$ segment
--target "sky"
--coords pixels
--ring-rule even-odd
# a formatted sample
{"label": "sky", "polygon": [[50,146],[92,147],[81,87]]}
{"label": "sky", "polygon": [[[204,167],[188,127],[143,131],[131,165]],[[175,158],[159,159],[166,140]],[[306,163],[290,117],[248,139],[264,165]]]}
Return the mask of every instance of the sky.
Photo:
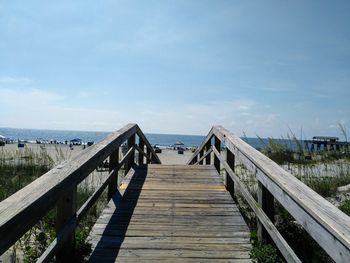
{"label": "sky", "polygon": [[128,123],[138,123],[143,131],[152,133],[195,134],[206,135],[213,125],[221,125],[238,135],[273,137],[284,136],[291,131],[297,135],[309,138],[315,135],[329,135],[342,137],[338,124],[344,125],[350,134],[350,1],[288,1],[204,0],[120,1],[116,0],[36,1],[0,0],[0,127],[73,130],[108,131],[116,130]]}

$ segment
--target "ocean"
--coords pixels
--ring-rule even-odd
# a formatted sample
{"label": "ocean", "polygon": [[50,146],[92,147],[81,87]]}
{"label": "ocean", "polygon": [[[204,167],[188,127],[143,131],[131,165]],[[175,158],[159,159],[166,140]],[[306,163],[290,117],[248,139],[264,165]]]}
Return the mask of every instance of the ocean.
{"label": "ocean", "polygon": [[[68,141],[77,138],[81,139],[84,142],[88,142],[92,141],[96,143],[100,141],[106,137],[111,132],[74,131],[52,130],[27,129],[6,128],[0,128],[0,135],[15,140],[35,141],[40,138],[42,140],[49,141],[54,140],[62,142]],[[157,144],[161,147],[170,147],[179,141],[183,143],[186,147],[197,147],[201,144],[205,137],[206,136],[194,135],[187,135],[165,134],[161,134],[145,133],[146,137],[152,145]],[[264,146],[268,141],[268,139],[250,138],[243,138],[248,144],[257,149],[264,148]],[[295,146],[292,141],[288,141],[293,149]]]}

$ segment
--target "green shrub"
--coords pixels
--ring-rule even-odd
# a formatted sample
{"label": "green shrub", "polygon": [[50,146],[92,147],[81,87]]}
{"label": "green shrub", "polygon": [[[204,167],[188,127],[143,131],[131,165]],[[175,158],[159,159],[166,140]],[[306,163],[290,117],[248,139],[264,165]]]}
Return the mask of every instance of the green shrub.
{"label": "green shrub", "polygon": [[257,242],[253,247],[251,251],[250,255],[252,259],[259,263],[274,263],[283,262],[279,256],[275,247],[269,244],[265,244],[261,242]]}
{"label": "green shrub", "polygon": [[328,255],[316,242],[294,219],[282,206],[278,205],[276,211],[279,216],[279,221],[275,224],[278,230],[285,239],[302,262],[311,263],[329,263],[334,262]]}
{"label": "green shrub", "polygon": [[342,202],[338,208],[343,212],[349,216],[350,216],[350,200],[346,200]]}
{"label": "green shrub", "polygon": [[[0,153],[0,202],[30,183],[48,171],[53,167],[54,163],[53,159],[49,156],[45,149],[41,149],[37,154],[30,149],[26,147],[23,151],[12,152],[1,150]],[[15,249],[19,248],[20,251],[23,252],[23,262],[35,262],[47,248],[56,236],[55,224],[57,211],[54,208],[26,233],[18,241],[15,245]],[[86,256],[91,252],[91,243],[86,240],[91,228],[98,216],[96,205],[88,212],[87,216],[83,218],[76,230],[76,249],[74,255],[74,262],[86,262]],[[93,189],[84,186],[78,188],[78,208],[93,194]],[[61,149],[56,148],[56,157],[57,161],[62,161],[64,156]],[[106,198],[105,194],[102,198]]]}
{"label": "green shrub", "polygon": [[285,261],[280,257],[276,248],[276,247],[271,244],[266,244],[263,242],[258,241],[257,235],[256,231],[251,231],[251,239],[253,246],[252,251],[251,249],[250,255],[254,262],[263,263],[281,263]]}
{"label": "green shrub", "polygon": [[268,157],[274,161],[279,164],[283,164],[287,162],[293,162],[293,152],[285,145],[277,142],[273,139],[269,138],[269,140],[268,144],[265,144],[265,148],[261,151]]}

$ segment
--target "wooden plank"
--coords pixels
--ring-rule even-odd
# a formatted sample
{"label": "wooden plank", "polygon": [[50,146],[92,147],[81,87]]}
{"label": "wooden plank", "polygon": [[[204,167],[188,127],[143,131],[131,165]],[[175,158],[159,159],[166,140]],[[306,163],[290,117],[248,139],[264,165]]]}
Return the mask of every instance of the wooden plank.
{"label": "wooden plank", "polygon": [[232,250],[223,251],[209,250],[205,250],[203,249],[198,251],[194,250],[180,249],[179,250],[171,249],[165,250],[167,249],[119,249],[116,253],[116,249],[111,249],[95,248],[94,252],[94,256],[99,256],[103,257],[107,255],[114,255],[119,257],[136,258],[140,259],[138,260],[153,258],[161,259],[165,258],[165,259],[182,257],[189,258],[196,258],[219,259],[250,259],[248,248],[245,252],[243,249],[238,251]]}
{"label": "wooden plank", "polygon": [[[143,141],[143,142],[146,147],[147,156],[152,156],[154,164],[161,164],[161,162],[159,158],[155,152],[153,148],[145,136],[142,131],[137,124],[136,128],[136,132],[141,141]],[[148,164],[148,161],[147,162]]]}
{"label": "wooden plank", "polygon": [[138,160],[138,164],[141,165],[144,163],[144,156],[148,156],[147,155],[144,151],[144,148],[145,146],[143,141],[140,137],[139,139],[139,143],[138,147],[139,151]]}
{"label": "wooden plank", "polygon": [[225,140],[225,146],[251,171],[256,175],[258,179],[286,209],[304,228],[327,253],[337,262],[347,262],[350,257],[350,218],[322,197],[274,162],[222,127],[218,126],[210,130],[210,135],[215,134],[221,141]]}
{"label": "wooden plank", "polygon": [[[125,165],[125,173],[127,174],[130,169],[135,162],[135,152],[134,150],[128,159]],[[132,149],[134,149],[136,134],[134,134],[130,136],[127,141],[127,145],[129,150]]]}
{"label": "wooden plank", "polygon": [[[238,212],[238,208],[237,205],[232,203],[226,204],[216,203],[212,204],[208,203],[187,203],[175,202],[163,201],[151,202],[148,200],[139,200],[137,203],[137,208],[140,209],[146,209],[149,207],[158,208],[156,207],[163,208],[168,208],[170,207],[174,209],[179,208],[191,209],[202,208],[208,209],[215,208],[221,208],[237,210]],[[131,201],[129,202],[123,202],[123,204],[110,203],[108,204],[108,208],[113,209],[119,208],[130,207]]]}
{"label": "wooden plank", "polygon": [[173,249],[204,250],[211,251],[209,250],[222,251],[242,251],[246,250],[250,251],[251,247],[252,247],[250,243],[237,243],[237,239],[234,239],[231,244],[229,243],[225,243],[219,244],[215,243],[211,244],[202,243],[202,244],[194,242],[192,243],[186,242],[184,247],[184,239],[182,238],[177,242],[162,242],[156,241],[158,242],[153,242],[147,241],[147,243],[140,242],[135,242],[131,243],[125,241],[129,239],[127,239],[122,241],[118,240],[114,237],[109,237],[107,236],[97,242],[99,242],[99,247],[104,248],[115,248],[116,246],[120,249]]}
{"label": "wooden plank", "polygon": [[159,243],[182,244],[215,245],[219,246],[220,245],[248,244],[250,244],[249,238],[227,237],[224,238],[220,237],[199,237],[201,238],[193,237],[188,237],[185,239],[181,237],[145,237],[147,236],[141,237],[129,237],[126,239],[122,237],[105,236],[97,235],[95,236],[91,236],[91,240],[95,241],[93,244],[97,244],[96,240],[97,241],[106,240],[110,242],[114,242],[118,244],[141,244],[145,245],[154,243],[158,244]]}
{"label": "wooden plank", "polygon": [[[77,186],[71,190],[66,192],[59,200],[57,206],[57,213],[56,222],[55,226],[57,235],[62,231],[65,226],[74,216],[76,212],[77,206]],[[75,246],[75,232],[73,231],[67,235],[63,241],[65,243],[61,247],[56,256],[57,262],[67,262],[72,256],[74,252]]]}
{"label": "wooden plank", "polygon": [[235,183],[235,184],[244,198],[256,215],[259,220],[263,225],[268,232],[270,236],[288,263],[289,262],[301,262],[295,253],[282,236],[274,225],[269,218],[255,200],[245,186],[236,175],[232,170],[225,160],[223,160],[219,152],[218,153],[214,148],[214,152],[221,161],[226,171],[230,176]]}
{"label": "wooden plank", "polygon": [[[213,166],[208,166],[204,169],[195,167],[183,166],[169,166],[149,165],[147,171],[136,171],[135,176],[122,182],[123,196],[110,202],[94,226],[90,234],[94,249],[90,262],[116,261],[127,262],[135,259],[164,261],[181,259],[190,261],[194,259],[204,262],[209,259],[215,261],[224,259],[229,261],[241,259],[250,262],[249,253],[251,247],[249,230],[238,209],[222,182]],[[191,179],[198,176],[202,178]]]}
{"label": "wooden plank", "polygon": [[[189,262],[192,263],[199,262],[204,263],[208,263],[206,262],[212,263],[214,259],[197,258],[193,258],[191,257],[187,258],[183,257],[179,258],[161,258],[153,257],[155,258],[151,258],[143,259],[142,262],[149,263],[160,263],[158,262],[170,263],[168,262],[174,263],[178,262],[185,263]],[[136,257],[133,258],[129,257],[117,257],[119,258],[105,256],[104,258],[99,257],[97,262],[95,259],[91,259],[90,262],[107,263],[115,262],[117,263],[121,262],[122,263],[134,263],[139,261],[140,259]],[[220,259],[216,258],[214,262],[223,263],[244,263],[253,262],[249,259]]]}
{"label": "wooden plank", "polygon": [[[213,150],[215,150],[219,152],[220,154],[221,148],[221,142],[219,138],[215,136],[214,137],[214,145]],[[215,155],[214,156],[214,165],[218,173],[220,174],[220,162],[219,158]]]}
{"label": "wooden plank", "polygon": [[[118,171],[114,172],[110,179],[108,186],[108,192],[107,194],[108,202],[114,194],[118,191]],[[109,158],[109,173],[116,169],[119,163],[119,148],[118,146],[114,152],[113,152]]]}
{"label": "wooden plank", "polygon": [[239,212],[239,209],[236,207],[223,206],[221,207],[212,207],[206,206],[204,210],[203,208],[204,206],[179,207],[178,207],[170,205],[172,204],[167,203],[168,206],[142,206],[141,206],[138,202],[136,208],[132,208],[128,205],[132,203],[127,203],[127,205],[121,205],[117,207],[117,212],[115,206],[114,208],[108,207],[108,208],[104,210],[107,212],[111,212],[115,214],[123,213],[124,212],[131,211],[135,213],[138,212],[146,212],[150,211],[157,212],[165,212],[169,211],[178,212],[193,212],[195,213],[197,211],[201,212],[205,211],[212,212]]}
{"label": "wooden plank", "polygon": [[[163,263],[167,263],[171,262],[172,263],[179,262],[184,263],[189,262],[193,263],[197,262],[204,263],[208,262],[211,263],[213,262],[213,259],[198,258],[193,258],[191,257],[187,258],[183,257],[179,258],[174,258],[168,259],[164,258],[160,258],[154,257],[156,258],[148,259],[143,259],[142,262],[149,263],[157,263],[161,262]],[[238,258],[232,259],[220,259],[216,258],[214,262],[221,263],[246,263],[250,262],[251,263],[251,259],[236,259]],[[132,258],[118,257],[115,262],[130,263],[128,262],[133,263],[139,260],[137,259],[139,258]],[[106,261],[101,260],[100,262],[111,262],[107,257]]]}
{"label": "wooden plank", "polygon": [[[129,223],[130,224],[136,224],[140,223],[151,224],[158,224],[179,225],[197,225],[199,226],[204,225],[213,226],[220,225],[225,226],[245,224],[243,220],[241,222],[237,221],[233,221],[232,218],[226,218],[226,219],[222,216],[215,216],[203,218],[188,218],[184,217],[180,218],[178,217],[173,219],[178,221],[175,223],[169,223],[172,218],[169,218],[169,216],[160,217],[160,216],[156,217],[152,220],[144,216],[131,216],[127,217],[109,218],[108,219],[107,225],[111,219],[113,220],[118,219],[121,224]],[[103,216],[100,218],[102,223],[105,217]]]}
{"label": "wooden plank", "polygon": [[102,141],[92,146],[87,148],[79,154],[74,157],[68,162],[59,165],[11,196],[0,203],[0,255],[4,252],[19,238],[54,206],[63,193],[67,190],[72,189],[89,174],[96,168],[98,164],[105,160],[116,148],[132,134],[136,132],[136,124],[130,124],[113,133]]}
{"label": "wooden plank", "polygon": [[[275,215],[274,210],[274,198],[272,194],[259,182],[258,183],[258,194],[257,192],[258,198],[258,203],[262,209],[271,221],[273,223],[275,222],[274,215]],[[268,243],[272,241],[266,230],[261,223],[262,222],[258,222],[258,225],[257,234],[260,241],[264,241]]]}

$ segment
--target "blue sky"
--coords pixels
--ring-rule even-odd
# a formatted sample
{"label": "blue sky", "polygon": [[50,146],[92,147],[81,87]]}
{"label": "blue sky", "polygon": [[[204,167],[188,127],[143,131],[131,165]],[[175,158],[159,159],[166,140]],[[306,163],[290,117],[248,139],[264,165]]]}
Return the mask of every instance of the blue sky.
{"label": "blue sky", "polygon": [[163,133],[206,134],[212,125],[219,123],[240,136],[244,132],[249,136],[279,136],[288,134],[290,128],[298,135],[302,128],[304,136],[323,135],[340,135],[338,122],[350,128],[350,1],[196,1],[192,0],[180,1],[6,1],[0,0],[0,127],[60,129],[112,131],[130,122],[137,122],[145,132]]}

